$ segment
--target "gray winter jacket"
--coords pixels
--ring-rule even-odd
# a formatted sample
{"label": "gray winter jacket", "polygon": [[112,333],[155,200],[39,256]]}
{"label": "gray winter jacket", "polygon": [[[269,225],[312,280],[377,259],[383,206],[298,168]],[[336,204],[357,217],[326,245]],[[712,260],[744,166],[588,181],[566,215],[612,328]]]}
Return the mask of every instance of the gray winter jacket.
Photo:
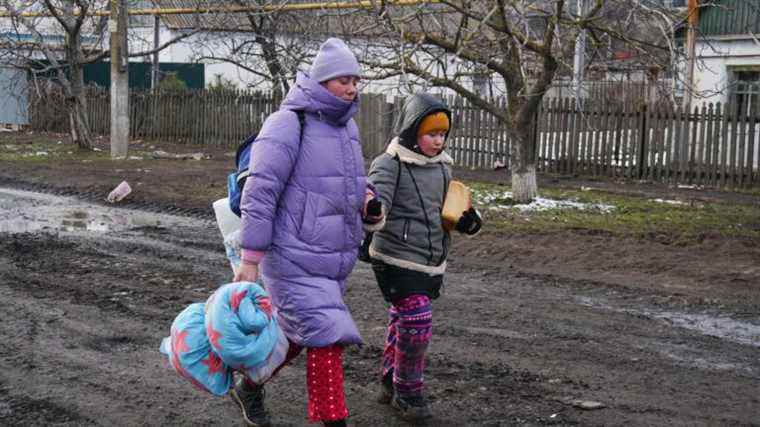
{"label": "gray winter jacket", "polygon": [[415,95],[405,107],[397,131],[398,137],[391,141],[385,152],[372,162],[368,178],[383,206],[386,215],[384,227],[375,233],[369,251],[370,256],[374,259],[395,266],[438,276],[444,273],[450,241],[449,233],[443,229],[441,217],[442,206],[451,176],[452,159],[445,151],[434,157],[427,157],[416,150],[416,129],[423,117],[437,111],[449,112],[443,104],[431,97]]}
{"label": "gray winter jacket", "polygon": [[372,164],[368,179],[374,185],[376,193],[386,211],[385,225],[382,230],[375,232],[369,252],[372,258],[395,266],[428,273],[432,275],[443,274],[446,264],[446,258],[450,242],[450,235],[442,227],[441,212],[446,189],[451,179],[450,165],[452,161],[449,155],[444,152],[432,158],[414,152],[400,145],[395,139],[388,147],[385,153],[376,158]]}

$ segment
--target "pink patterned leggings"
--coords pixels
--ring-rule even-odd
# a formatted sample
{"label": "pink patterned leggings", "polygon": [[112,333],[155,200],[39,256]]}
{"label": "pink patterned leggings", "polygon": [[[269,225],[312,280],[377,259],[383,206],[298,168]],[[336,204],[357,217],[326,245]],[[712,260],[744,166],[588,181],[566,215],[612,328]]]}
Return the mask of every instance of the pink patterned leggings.
{"label": "pink patterned leggings", "polygon": [[432,334],[432,310],[430,300],[426,295],[412,295],[394,302],[389,309],[389,321],[383,358],[382,374],[385,375],[392,370],[394,389],[401,395],[418,395],[423,392],[424,384],[423,374],[425,366],[425,356]]}

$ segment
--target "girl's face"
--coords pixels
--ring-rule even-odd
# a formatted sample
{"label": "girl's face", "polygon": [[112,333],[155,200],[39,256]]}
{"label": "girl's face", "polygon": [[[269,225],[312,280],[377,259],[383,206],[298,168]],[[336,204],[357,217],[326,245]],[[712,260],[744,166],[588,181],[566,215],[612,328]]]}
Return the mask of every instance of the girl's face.
{"label": "girl's face", "polygon": [[360,78],[356,76],[343,76],[326,81],[323,84],[331,94],[347,102],[353,102],[358,93],[358,86]]}
{"label": "girl's face", "polygon": [[418,137],[417,143],[420,148],[420,151],[425,155],[429,157],[433,157],[439,154],[443,149],[445,145],[446,131],[432,131],[432,132],[424,134]]}

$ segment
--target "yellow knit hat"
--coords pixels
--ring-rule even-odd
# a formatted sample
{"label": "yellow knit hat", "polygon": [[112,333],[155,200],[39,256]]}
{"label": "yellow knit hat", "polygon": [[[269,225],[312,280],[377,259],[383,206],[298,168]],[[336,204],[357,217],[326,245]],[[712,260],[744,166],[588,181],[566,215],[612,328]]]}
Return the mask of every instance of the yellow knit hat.
{"label": "yellow knit hat", "polygon": [[436,131],[449,131],[450,125],[448,116],[444,111],[440,111],[429,115],[422,120],[417,130],[417,137]]}

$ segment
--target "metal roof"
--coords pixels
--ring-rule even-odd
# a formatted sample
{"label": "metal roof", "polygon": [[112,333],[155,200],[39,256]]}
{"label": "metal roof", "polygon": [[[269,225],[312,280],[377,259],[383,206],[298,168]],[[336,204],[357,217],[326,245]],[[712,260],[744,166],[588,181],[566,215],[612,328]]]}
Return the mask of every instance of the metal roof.
{"label": "metal roof", "polygon": [[760,0],[715,0],[711,2],[706,2],[700,9],[698,35],[705,37],[720,36],[743,35],[755,34],[760,33]]}
{"label": "metal roof", "polygon": [[[371,14],[364,10],[354,9],[325,9],[274,12],[269,14],[276,14],[276,21],[283,27],[278,29],[278,33],[286,33],[294,31],[300,31],[307,27],[310,33],[337,34],[349,34],[353,31],[371,26],[376,19]],[[240,13],[209,13],[161,15],[161,21],[169,28],[175,30],[198,28],[211,31],[237,31],[244,32],[253,30],[248,16],[257,16],[256,13],[238,12]],[[203,8],[207,7],[220,8],[227,6],[233,7],[248,6],[271,6],[319,3],[319,0],[220,0],[151,0],[155,7],[165,9]],[[419,6],[429,8],[434,5]],[[352,19],[345,19],[348,15]]]}

